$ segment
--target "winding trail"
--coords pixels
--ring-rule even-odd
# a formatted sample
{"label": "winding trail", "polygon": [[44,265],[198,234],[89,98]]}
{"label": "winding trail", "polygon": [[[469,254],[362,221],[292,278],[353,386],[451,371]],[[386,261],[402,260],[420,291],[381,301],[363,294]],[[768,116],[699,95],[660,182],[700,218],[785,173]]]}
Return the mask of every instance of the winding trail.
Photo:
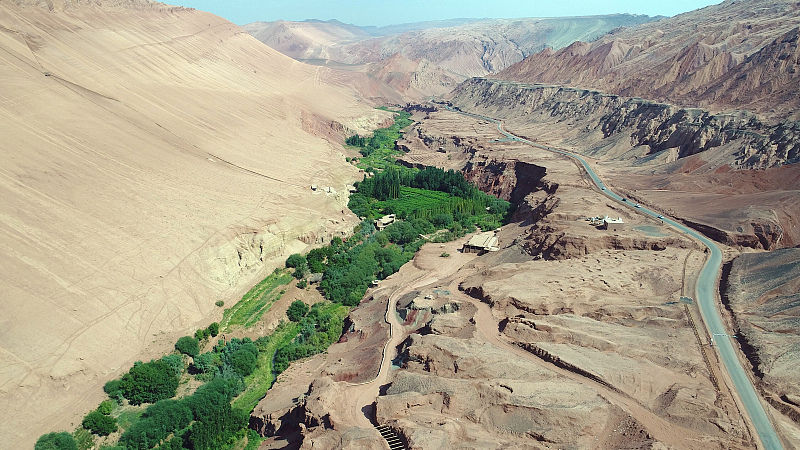
{"label": "winding trail", "polygon": [[396,303],[403,295],[440,281],[453,275],[465,264],[473,260],[476,255],[459,253],[456,249],[465,241],[462,239],[445,245],[445,250],[451,253],[451,257],[446,259],[437,257],[436,265],[421,267],[416,259],[396,273],[380,283],[387,285],[377,289],[373,294],[376,298],[383,295],[388,295],[385,320],[390,325],[390,336],[384,347],[379,372],[372,380],[361,383],[348,383],[340,392],[336,403],[343,406],[339,409],[343,415],[340,419],[353,426],[364,428],[372,428],[377,424],[373,424],[370,419],[373,415],[373,406],[380,393],[380,388],[391,380],[393,360],[397,357],[397,348],[407,336],[397,314]]}
{"label": "winding trail", "polygon": [[710,336],[723,336],[714,341],[716,349],[733,384],[734,389],[763,447],[769,450],[784,448],[751,381],[741,363],[719,312],[717,298],[719,273],[721,269],[722,253],[720,249],[713,241],[689,227],[642,206],[637,207],[609,189],[598,176],[582,156],[572,152],[539,144],[518,136],[505,130],[502,121],[489,117],[457,110],[447,106],[448,110],[464,115],[495,123],[499,131],[510,140],[522,143],[568,157],[580,163],[595,185],[607,197],[634,210],[639,213],[662,221],[678,231],[701,242],[710,254],[699,275],[696,285],[696,296],[703,320]]}

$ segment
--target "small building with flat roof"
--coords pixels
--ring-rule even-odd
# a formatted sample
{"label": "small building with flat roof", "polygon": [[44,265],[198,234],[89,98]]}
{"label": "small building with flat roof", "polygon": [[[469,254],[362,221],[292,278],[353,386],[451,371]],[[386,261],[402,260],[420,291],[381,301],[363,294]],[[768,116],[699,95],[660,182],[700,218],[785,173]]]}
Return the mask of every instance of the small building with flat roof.
{"label": "small building with flat roof", "polygon": [[615,219],[608,216],[605,216],[602,223],[601,228],[606,230],[616,232],[624,230],[624,223],[623,218],[619,217]]}
{"label": "small building with flat roof", "polygon": [[478,253],[499,251],[498,245],[499,241],[494,231],[478,233],[470,239],[462,248],[463,253]]}
{"label": "small building with flat roof", "polygon": [[375,226],[379,231],[382,230],[388,226],[396,221],[396,215],[394,214],[389,214],[379,219],[375,220]]}

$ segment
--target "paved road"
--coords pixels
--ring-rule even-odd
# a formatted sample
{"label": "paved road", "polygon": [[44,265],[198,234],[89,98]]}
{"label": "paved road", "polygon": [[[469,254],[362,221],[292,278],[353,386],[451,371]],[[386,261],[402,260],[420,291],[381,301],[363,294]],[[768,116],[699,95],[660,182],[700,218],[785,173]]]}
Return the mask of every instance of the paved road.
{"label": "paved road", "polygon": [[721,250],[714,242],[696,231],[644,207],[635,207],[635,202],[625,201],[622,197],[608,189],[589,165],[580,155],[563,150],[542,145],[517,136],[505,130],[501,121],[488,117],[447,108],[450,110],[465,115],[496,123],[499,131],[511,140],[528,144],[537,148],[567,156],[580,162],[597,187],[609,198],[633,208],[637,212],[661,220],[679,231],[700,241],[708,248],[710,255],[698,278],[696,289],[696,296],[706,328],[711,336],[722,335],[714,339],[715,346],[732,381],[735,389],[753,425],[764,448],[770,450],[783,448],[780,440],[764,409],[759,397],[738,358],[727,330],[723,323],[717,307],[717,279],[721,268],[722,258]]}

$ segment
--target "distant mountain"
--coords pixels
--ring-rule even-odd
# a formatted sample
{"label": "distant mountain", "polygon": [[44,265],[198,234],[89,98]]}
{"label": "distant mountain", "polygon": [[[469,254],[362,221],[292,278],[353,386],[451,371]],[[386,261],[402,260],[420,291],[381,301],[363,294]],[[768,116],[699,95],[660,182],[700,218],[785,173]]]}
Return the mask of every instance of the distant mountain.
{"label": "distant mountain", "polygon": [[799,73],[798,32],[800,25],[800,2],[785,0],[729,0],[722,3],[673,17],[610,33],[591,43],[577,42],[560,50],[547,49],[535,54],[497,74],[497,79],[576,86],[632,97],[639,97],[691,106],[701,106],[714,110],[747,109],[775,119],[800,119]]}
{"label": "distant mountain", "polygon": [[[648,22],[654,19],[647,16],[620,14],[619,15],[555,18],[491,19],[457,19],[377,28],[369,27],[361,28],[335,21],[263,22],[245,25],[245,30],[266,44],[293,58],[318,64],[334,62],[351,66],[369,66],[360,68],[370,73],[384,73],[396,78],[401,75],[391,69],[397,61],[396,55],[425,68],[426,72],[410,71],[401,76],[422,87],[422,95],[446,93],[457,83],[470,76],[481,76],[502,70],[529,55],[547,48],[559,49],[577,40],[593,40],[614,29]],[[437,79],[426,78],[432,74],[437,74]]]}

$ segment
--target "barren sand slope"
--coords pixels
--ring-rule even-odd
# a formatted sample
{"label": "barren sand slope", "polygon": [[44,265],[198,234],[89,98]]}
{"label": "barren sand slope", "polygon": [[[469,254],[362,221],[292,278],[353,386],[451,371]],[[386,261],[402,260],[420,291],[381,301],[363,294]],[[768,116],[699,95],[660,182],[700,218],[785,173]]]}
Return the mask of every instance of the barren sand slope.
{"label": "barren sand slope", "polygon": [[387,116],[358,102],[353,92],[322,81],[318,69],[298,63],[263,45],[233,25],[210,14],[140,1],[118,6],[100,4],[45,8],[0,3],[0,160],[0,309],[0,402],[11,414],[0,426],[5,445],[16,448],[31,444],[41,432],[68,428],[101,399],[101,385],[137,360],[166,350],[176,338],[221,312],[213,305],[216,300],[234,301],[275,257],[348,229],[355,218],[343,212],[344,196],[312,194],[308,185],[333,186],[339,193],[356,175],[335,144],[348,129],[367,130]]}

